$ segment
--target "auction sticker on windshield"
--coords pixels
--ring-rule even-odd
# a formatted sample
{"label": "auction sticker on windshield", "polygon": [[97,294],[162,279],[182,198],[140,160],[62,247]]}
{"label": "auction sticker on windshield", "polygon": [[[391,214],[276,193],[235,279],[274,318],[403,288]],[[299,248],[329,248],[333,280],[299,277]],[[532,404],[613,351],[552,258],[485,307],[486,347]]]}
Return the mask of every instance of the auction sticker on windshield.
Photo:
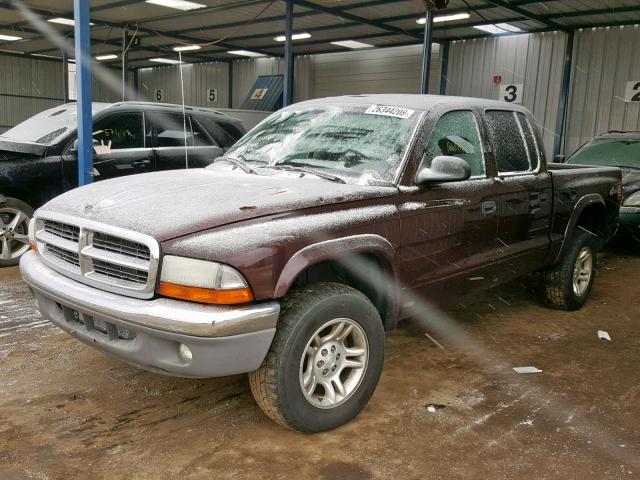
{"label": "auction sticker on windshield", "polygon": [[372,105],[365,112],[365,114],[386,116],[405,119],[409,119],[415,112],[415,110],[406,109],[397,107],[389,106]]}

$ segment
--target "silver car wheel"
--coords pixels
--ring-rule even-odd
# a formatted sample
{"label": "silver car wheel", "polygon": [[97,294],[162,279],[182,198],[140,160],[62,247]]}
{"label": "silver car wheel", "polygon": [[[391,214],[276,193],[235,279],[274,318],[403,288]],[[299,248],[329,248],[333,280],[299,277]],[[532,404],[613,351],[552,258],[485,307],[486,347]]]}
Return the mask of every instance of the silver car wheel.
{"label": "silver car wheel", "polygon": [[579,253],[575,263],[573,278],[573,290],[576,296],[583,296],[587,290],[590,283],[593,272],[593,254],[591,249],[585,246]]}
{"label": "silver car wheel", "polygon": [[30,219],[26,214],[19,210],[9,207],[0,207],[0,260],[12,260],[18,258],[27,251],[30,247],[28,236],[28,226]]}
{"label": "silver car wheel", "polygon": [[338,318],[328,322],[316,331],[307,344],[300,363],[300,372],[299,376],[300,386],[306,399],[313,405],[319,408],[328,409],[334,408],[346,402],[359,387],[365,374],[368,362],[369,348],[367,337],[364,331],[357,322],[346,318]]}

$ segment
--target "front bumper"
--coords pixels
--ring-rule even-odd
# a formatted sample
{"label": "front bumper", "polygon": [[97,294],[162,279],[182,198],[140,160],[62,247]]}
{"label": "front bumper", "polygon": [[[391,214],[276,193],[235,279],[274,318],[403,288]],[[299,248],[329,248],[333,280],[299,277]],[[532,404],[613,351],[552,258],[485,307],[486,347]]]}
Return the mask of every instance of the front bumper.
{"label": "front bumper", "polygon": [[620,228],[619,232],[623,234],[630,234],[637,237],[640,237],[640,207],[620,207]]}
{"label": "front bumper", "polygon": [[[160,373],[185,377],[217,377],[253,371],[259,367],[266,355],[273,339],[280,309],[278,302],[270,302],[241,307],[211,306],[163,298],[148,300],[135,299],[103,291],[72,280],[47,267],[34,252],[29,252],[21,258],[20,267],[23,278],[30,287],[41,313],[53,323],[80,340],[107,353],[144,369]],[[181,343],[192,352],[192,361],[186,361],[179,353]]]}

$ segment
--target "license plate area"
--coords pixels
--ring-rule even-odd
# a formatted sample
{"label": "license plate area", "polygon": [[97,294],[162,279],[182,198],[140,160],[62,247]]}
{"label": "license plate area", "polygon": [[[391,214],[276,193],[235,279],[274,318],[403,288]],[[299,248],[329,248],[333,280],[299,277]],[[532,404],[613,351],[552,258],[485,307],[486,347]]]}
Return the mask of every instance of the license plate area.
{"label": "license plate area", "polygon": [[59,305],[63,312],[66,321],[81,327],[87,331],[98,335],[109,341],[129,341],[135,339],[135,332],[123,327],[94,317],[62,305]]}

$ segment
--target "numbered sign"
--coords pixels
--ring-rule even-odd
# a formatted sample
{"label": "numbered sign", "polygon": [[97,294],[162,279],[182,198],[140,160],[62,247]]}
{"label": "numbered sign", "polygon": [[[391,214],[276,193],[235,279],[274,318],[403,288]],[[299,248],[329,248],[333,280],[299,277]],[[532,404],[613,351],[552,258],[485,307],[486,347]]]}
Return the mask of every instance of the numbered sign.
{"label": "numbered sign", "polygon": [[159,102],[163,101],[163,90],[161,89],[156,89],[154,93],[154,97],[155,101]]}
{"label": "numbered sign", "polygon": [[640,102],[640,80],[631,81],[627,82],[625,98],[625,102]]}
{"label": "numbered sign", "polygon": [[207,92],[207,101],[210,103],[217,103],[218,99],[217,93],[217,89],[208,89]]}
{"label": "numbered sign", "polygon": [[523,88],[523,84],[504,84],[500,86],[499,100],[509,103],[518,104],[522,103]]}
{"label": "numbered sign", "polygon": [[252,100],[260,100],[264,99],[269,89],[267,88],[261,88],[263,89],[257,88],[259,89],[255,89],[251,97]]}

